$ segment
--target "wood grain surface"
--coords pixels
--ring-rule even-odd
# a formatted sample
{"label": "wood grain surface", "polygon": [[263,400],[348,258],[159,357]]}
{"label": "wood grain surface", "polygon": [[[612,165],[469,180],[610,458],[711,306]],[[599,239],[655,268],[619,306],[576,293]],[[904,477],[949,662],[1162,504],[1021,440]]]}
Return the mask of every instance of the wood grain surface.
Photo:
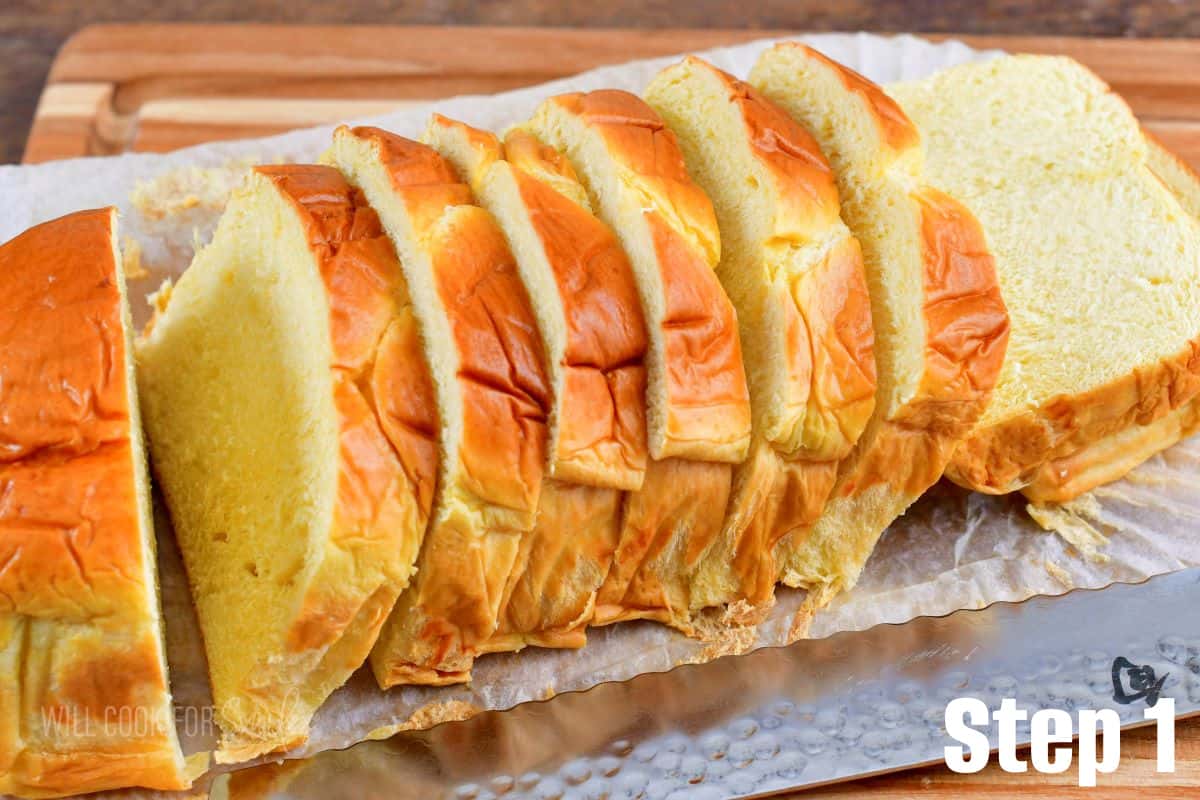
{"label": "wood grain surface", "polygon": [[[775,30],[560,30],[517,28],[467,29],[442,28],[225,26],[120,25],[89,28],[70,41],[51,70],[24,158],[30,161],[93,153],[168,149],[218,138],[264,134],[298,126],[387,110],[402,103],[466,92],[491,92],[551,79],[606,63],[727,44],[782,32]],[[815,790],[793,798],[956,798],[978,793],[989,797],[1086,798],[1136,795],[1144,800],[1200,796],[1200,720],[1178,726],[1176,774],[1156,774],[1152,731],[1126,732],[1121,767],[1114,775],[1101,776],[1099,790],[1077,789],[1074,770],[1059,776],[1009,775],[992,766],[976,776],[958,776],[939,766]],[[963,36],[975,46],[1073,55],[1094,68],[1124,94],[1150,130],[1200,167],[1200,42],[1193,40],[1086,39],[1063,37]],[[1176,30],[1155,32],[1200,34],[1194,6]],[[679,25],[695,19],[685,3],[668,21]],[[1030,30],[1011,20],[996,20],[995,30]],[[861,15],[868,4],[845,0],[838,5]],[[944,9],[959,9],[969,23],[962,3],[933,3]],[[1193,2],[1169,3],[1166,13]],[[696,3],[696,7],[737,5],[732,3]],[[875,3],[882,15],[894,4]],[[650,1],[647,15],[664,6]],[[759,24],[775,18],[750,15]]]}
{"label": "wood grain surface", "polygon": [[[271,134],[292,128],[383,112],[408,103],[466,93],[489,93],[528,85],[631,59],[700,49],[789,32],[771,31],[670,29],[651,31],[624,29],[572,30],[541,28],[218,25],[124,25],[89,27],[68,42],[51,68],[24,154],[25,162],[127,151],[163,151],[211,140]],[[1190,162],[1200,167],[1200,39],[1097,39],[1066,37],[960,36],[974,47],[1072,55],[1094,69],[1128,100],[1149,131]]]}
{"label": "wood grain surface", "polygon": [[0,162],[19,161],[37,100],[55,53],[72,34],[89,24],[139,22],[386,24],[543,26],[584,28],[612,27],[650,29],[670,26],[687,28],[902,31],[943,33],[1131,37],[1200,37],[1200,4],[1195,0],[801,0],[533,0],[477,2],[470,0],[340,0],[336,3],[289,0],[5,0],[0,3],[0,133]]}

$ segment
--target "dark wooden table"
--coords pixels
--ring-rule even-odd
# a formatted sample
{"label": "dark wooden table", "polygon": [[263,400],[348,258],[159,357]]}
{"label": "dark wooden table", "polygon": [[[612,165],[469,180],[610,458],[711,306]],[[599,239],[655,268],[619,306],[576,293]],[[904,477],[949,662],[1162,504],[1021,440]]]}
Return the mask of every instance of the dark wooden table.
{"label": "dark wooden table", "polygon": [[85,25],[100,22],[164,21],[528,25],[576,27],[664,27],[767,28],[817,31],[857,30],[1029,35],[1034,34],[1165,37],[1200,36],[1200,0],[860,0],[606,0],[520,0],[472,2],[468,0],[345,0],[335,3],[290,0],[138,0],[6,0],[0,4],[0,144],[0,162],[19,161],[37,100],[54,54],[68,37]]}

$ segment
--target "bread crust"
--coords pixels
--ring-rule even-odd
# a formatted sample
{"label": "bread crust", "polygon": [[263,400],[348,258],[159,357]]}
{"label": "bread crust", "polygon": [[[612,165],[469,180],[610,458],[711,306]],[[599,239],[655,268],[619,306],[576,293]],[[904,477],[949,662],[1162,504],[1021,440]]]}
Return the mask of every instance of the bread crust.
{"label": "bread crust", "polygon": [[[504,239],[491,217],[475,204],[473,193],[441,156],[426,146],[374,128],[355,128],[353,135],[373,141],[396,190],[414,219],[414,227],[434,238],[431,248],[441,298],[448,310],[460,359],[460,379],[467,402],[462,457],[466,463],[465,476],[474,494],[489,503],[514,509],[529,517],[536,506],[545,460],[545,422],[549,400],[543,350],[530,304]],[[510,427],[496,424],[511,419]]]}
{"label": "bread crust", "polygon": [[631,267],[613,232],[592,214],[538,178],[547,172],[570,170],[569,164],[550,148],[546,148],[525,132],[515,131],[504,137],[505,159],[514,166],[519,190],[555,275],[567,328],[567,339],[563,368],[566,372],[559,412],[553,476],[562,481],[632,490],[641,486],[647,458],[645,419],[645,370],[642,362],[647,346],[645,323]]}
{"label": "bread crust", "polygon": [[492,217],[474,203],[473,193],[444,158],[427,146],[375,128],[341,129],[335,135],[360,140],[383,168],[392,198],[403,205],[418,245],[428,258],[439,309],[417,309],[418,315],[444,313],[458,358],[455,378],[462,400],[462,436],[456,463],[443,465],[439,501],[419,559],[417,577],[397,603],[371,655],[371,665],[382,688],[403,683],[442,685],[468,680],[473,660],[496,631],[504,592],[522,541],[533,525],[545,469],[549,388],[542,345],[532,308],[506,241]]}
{"label": "bread crust", "polygon": [[[712,161],[732,147],[752,164],[755,190],[767,196],[773,213],[762,240],[744,242],[739,246],[762,250],[737,257],[758,259],[757,291],[763,305],[775,306],[777,326],[766,327],[754,295],[738,311],[744,337],[781,337],[782,364],[762,364],[757,371],[781,371],[751,390],[755,411],[755,431],[750,457],[734,471],[733,492],[721,539],[707,554],[703,568],[703,605],[741,600],[763,613],[770,605],[777,573],[773,549],[779,540],[794,530],[810,526],[820,514],[836,478],[838,461],[848,454],[867,423],[875,404],[875,370],[870,305],[859,244],[841,222],[839,191],[828,163],[811,134],[751,86],[693,56],[659,74],[646,93],[685,144],[685,152],[700,174],[713,169]],[[698,116],[718,113],[735,124],[735,131],[713,140],[707,122]],[[739,207],[717,214],[722,225],[737,226],[748,210]],[[717,267],[726,282],[747,280],[732,263]],[[803,271],[795,264],[796,251],[808,253]],[[682,111],[683,98],[695,105]]]}
{"label": "bread crust", "polygon": [[1132,425],[1104,438],[1095,441],[1064,457],[1046,462],[1035,473],[1022,492],[1033,504],[1064,503],[1096,487],[1122,478],[1147,459],[1200,430],[1200,400],[1193,399],[1147,425]]}
{"label": "bread crust", "polygon": [[272,181],[303,216],[310,248],[317,253],[318,266],[326,288],[334,362],[347,393],[359,395],[379,425],[410,487],[404,498],[415,503],[416,518],[412,530],[421,536],[432,506],[437,470],[436,436],[438,419],[432,379],[420,345],[419,333],[407,287],[395,251],[382,228],[378,215],[336,169],[319,164],[258,167],[255,171]]}
{"label": "bread crust", "polygon": [[[1079,394],[1058,396],[1046,403],[991,426],[973,431],[956,451],[946,473],[948,477],[967,488],[991,494],[1025,491],[1045,501],[1051,492],[1063,499],[1071,499],[1060,489],[1050,489],[1054,483],[1074,485],[1076,494],[1099,484],[1089,481],[1072,480],[1061,470],[1080,470],[1084,461],[1078,460],[1089,447],[1135,426],[1148,426],[1178,409],[1200,393],[1200,336],[1190,341],[1171,358],[1139,368],[1111,382]],[[1090,459],[1108,452],[1103,448],[1091,450]]]}
{"label": "bread crust", "polygon": [[647,346],[645,322],[630,263],[612,231],[581,204],[583,190],[567,160],[526,132],[514,128],[502,141],[495,135],[435,114],[428,131],[436,149],[438,138],[457,139],[471,151],[472,164],[458,167],[477,194],[503,174],[515,185],[523,226],[535,237],[554,280],[554,301],[560,306],[565,327],[565,346],[561,356],[562,384],[554,401],[554,425],[549,464],[550,474],[557,480],[591,486],[633,490],[640,486],[647,458],[645,422],[645,372],[642,362]]}
{"label": "bread crust", "polygon": [[0,571],[0,794],[53,797],[135,785],[159,789],[185,789],[192,781],[178,747],[159,630],[154,559],[153,530],[144,529],[150,515],[137,484],[145,479],[135,399],[130,393],[127,370],[129,350],[120,269],[115,256],[116,210],[110,208],[80,212],[36,226],[0,247],[0,345],[5,353],[0,365]]}
{"label": "bread crust", "polygon": [[[829,507],[783,566],[783,582],[817,591],[817,603],[826,603],[838,592],[853,586],[882,531],[940,476],[958,443],[986,407],[1004,361],[1010,323],[984,233],[971,212],[948,195],[920,182],[919,173],[899,177],[885,174],[891,168],[910,170],[920,159],[920,134],[897,104],[869,80],[803,45],[784,42],[762,57],[796,54],[829,70],[859,103],[873,125],[881,173],[872,177],[902,185],[916,221],[923,293],[920,323],[924,332],[922,372],[910,397],[886,415],[877,411],[852,454],[841,467]],[[752,74],[752,82],[763,88]]]}
{"label": "bread crust", "polygon": [[733,465],[674,458],[650,462],[642,490],[625,494],[618,544],[609,570],[597,594],[592,624],[601,625],[640,619],[659,621],[690,635],[702,635],[693,598],[693,579],[702,559],[721,533],[731,488]]}
{"label": "bread crust", "polygon": [[[950,456],[987,405],[1004,360],[1010,325],[984,232],[971,212],[947,194],[924,186],[911,195],[921,217],[924,294],[923,312],[926,333],[924,371],[916,395],[886,421],[869,452],[864,453],[852,472],[840,477],[837,491],[844,495],[858,494],[876,485],[886,485],[892,492],[915,499],[939,478]],[[907,465],[908,469],[896,469],[897,464]]]}
{"label": "bread crust", "polygon": [[660,323],[663,350],[659,356],[664,371],[665,413],[660,430],[650,429],[650,455],[658,460],[671,457],[738,463],[748,452],[751,425],[749,403],[735,313],[713,271],[720,254],[719,234],[710,201],[689,176],[673,134],[640,98],[623,91],[602,90],[557,96],[547,101],[576,117],[601,138],[612,159],[620,165],[630,189],[643,200],[643,217],[648,227],[662,283],[665,312]]}
{"label": "bread crust", "polygon": [[620,531],[621,490],[641,487],[646,461],[644,352],[646,348],[645,323],[631,268],[613,232],[581,204],[583,190],[566,160],[524,131],[512,130],[502,144],[496,136],[435,114],[425,139],[450,158],[498,220],[512,244],[518,236],[532,237],[551,274],[553,288],[542,287],[533,275],[540,267],[522,264],[528,290],[554,292],[541,302],[559,305],[565,330],[551,439],[551,469],[556,477],[543,482],[535,527],[523,540],[505,588],[497,630],[479,651],[512,651],[529,644],[550,647],[581,647],[586,641],[585,628],[592,616],[596,591],[608,570]]}
{"label": "bread crust", "polygon": [[[639,98],[626,92],[604,90],[587,94],[568,94],[549,99],[526,129],[544,138],[543,118],[561,113],[577,120],[607,151],[605,170],[618,171],[624,192],[638,200],[661,290],[661,298],[641,297],[644,308],[655,300],[664,310],[661,320],[646,323],[659,326],[656,356],[662,369],[658,384],[647,389],[666,395],[658,431],[651,420],[649,435],[651,457],[641,490],[626,494],[619,540],[611,567],[597,595],[593,624],[601,625],[631,619],[656,619],[692,635],[698,632],[693,584],[700,561],[721,532],[731,482],[732,464],[745,457],[749,441],[751,417],[736,316],[713,270],[719,258],[720,240],[710,201],[688,174],[676,139],[655,112]],[[562,151],[565,143],[551,142]]]}

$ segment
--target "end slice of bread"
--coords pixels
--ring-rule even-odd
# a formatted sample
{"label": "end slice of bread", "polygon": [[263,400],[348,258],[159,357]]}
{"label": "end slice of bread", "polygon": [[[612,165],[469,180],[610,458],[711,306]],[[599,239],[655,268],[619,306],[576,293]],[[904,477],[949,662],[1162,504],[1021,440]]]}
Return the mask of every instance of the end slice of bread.
{"label": "end slice of bread", "polygon": [[734,491],[721,542],[705,557],[705,587],[716,599],[735,593],[755,607],[769,603],[777,575],[773,549],[789,531],[808,528],[819,516],[835,480],[838,462],[848,455],[865,426],[875,403],[875,372],[870,307],[859,245],[841,220],[838,190],[831,170],[815,141],[798,123],[748,85],[693,56],[660,72],[646,90],[645,97],[677,136],[690,173],[712,199],[721,233],[722,256],[716,272],[736,308],[754,415],[754,441],[749,459],[735,472]]}
{"label": "end slice of bread", "polygon": [[[131,786],[168,790],[186,789],[197,772],[186,764],[177,741],[163,644],[150,490],[141,435],[115,208],[80,212],[36,226],[0,247],[0,408],[0,686],[0,794],[33,798],[66,796]],[[117,708],[137,726],[118,724],[111,714]]]}
{"label": "end slice of bread", "polygon": [[436,471],[432,390],[395,253],[366,201],[331,167],[306,165],[257,168],[232,196],[213,237],[172,290],[160,296],[158,311],[139,344],[138,361],[153,462],[175,528],[205,641],[221,742],[216,760],[231,763],[302,744],[314,711],[366,658],[385,618],[410,577],[429,514]]}
{"label": "end slice of bread", "polygon": [[423,139],[451,162],[472,187],[481,204],[494,215],[508,240],[536,314],[547,356],[553,399],[549,440],[551,478],[543,483],[535,528],[524,540],[506,590],[499,625],[486,650],[513,650],[525,644],[578,647],[585,642],[584,628],[592,617],[596,591],[608,570],[620,528],[621,489],[636,490],[642,485],[646,462],[644,353],[647,339],[639,298],[629,263],[613,232],[589,211],[585,192],[563,157],[519,129],[508,133],[503,143],[494,135],[435,114]]}
{"label": "end slice of bread", "polygon": [[434,516],[419,559],[417,577],[398,602],[370,659],[381,687],[405,683],[437,685],[467,681],[472,661],[496,631],[506,588],[524,537],[533,528],[544,473],[550,389],[536,318],[509,247],[493,216],[475,204],[473,193],[447,160],[430,147],[375,128],[338,128],[329,157],[353,183],[361,187],[396,246],[412,295],[428,362],[432,371],[440,423],[440,473]]}
{"label": "end slice of bread", "polygon": [[[1155,159],[1167,179],[1184,184],[1182,191],[1168,189],[1153,167],[1144,134],[1126,104],[1084,66],[1064,57],[1015,56],[950,69],[924,80],[893,88],[927,141],[927,174],[972,207],[985,227],[1013,322],[1009,354],[990,406],[955,456],[946,474],[964,486],[993,494],[1024,489],[1032,500],[1066,499],[1121,474],[1180,435],[1178,410],[1200,391],[1200,227],[1179,201],[1193,192],[1194,179],[1166,156]],[[1175,414],[1156,434],[1147,428]]]}
{"label": "end slice of bread", "polygon": [[819,602],[854,584],[882,531],[940,476],[953,450],[986,407],[1003,360],[1008,334],[1008,320],[983,232],[970,211],[949,196],[924,183],[919,133],[892,99],[860,75],[797,43],[784,43],[765,51],[751,73],[750,83],[812,133],[832,165],[841,192],[843,217],[862,247],[874,327],[877,389],[874,413],[851,455],[843,462],[829,504],[807,537],[782,566],[784,582],[814,590]]}
{"label": "end slice of bread", "polygon": [[559,96],[546,101],[522,128],[565,156],[586,189],[590,206],[617,234],[632,264],[648,329],[647,406],[651,461],[641,491],[626,495],[620,541],[609,572],[598,594],[594,623],[601,624],[636,618],[656,619],[693,633],[704,592],[693,592],[700,562],[721,532],[734,464],[744,459],[749,444],[751,415],[735,312],[713,270],[720,256],[720,239],[710,201],[689,176],[675,138],[654,111],[637,96],[617,90]]}
{"label": "end slice of bread", "polygon": [[[1065,502],[1092,488],[1121,478],[1145,460],[1200,430],[1200,399],[1192,398],[1150,423],[1129,426],[1111,435],[1098,439],[1067,455],[1047,461],[1032,474],[1022,493],[1035,504]],[[1175,194],[1176,199],[1193,218],[1200,220],[1200,177],[1185,163],[1146,132],[1147,163],[1156,178]]]}

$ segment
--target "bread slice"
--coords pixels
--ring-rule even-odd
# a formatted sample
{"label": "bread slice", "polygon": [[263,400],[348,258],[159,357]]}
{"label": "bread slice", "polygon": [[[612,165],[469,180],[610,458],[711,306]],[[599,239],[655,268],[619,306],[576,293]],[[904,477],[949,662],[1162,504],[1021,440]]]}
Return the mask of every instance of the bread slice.
{"label": "bread slice", "polygon": [[630,264],[612,231],[591,213],[585,191],[568,163],[555,150],[543,146],[531,135],[516,128],[501,140],[493,134],[435,114],[423,140],[451,162],[470,184],[480,203],[495,217],[510,244],[542,333],[553,391],[548,473],[561,481],[630,490],[641,487],[646,463],[644,372],[641,362],[646,348],[645,323]]}
{"label": "bread slice", "polygon": [[448,161],[429,147],[375,128],[342,128],[337,129],[329,157],[353,183],[361,187],[397,247],[413,296],[427,358],[431,364],[441,427],[439,484],[432,523],[419,560],[417,577],[396,606],[370,659],[377,678],[383,688],[402,683],[439,685],[466,681],[474,658],[496,631],[504,594],[523,538],[533,528],[545,464],[550,389],[536,318],[509,248],[493,217],[474,203],[473,194]]}
{"label": "bread slice", "polygon": [[[1126,104],[1089,70],[1068,58],[1016,56],[947,70],[928,79],[895,87],[896,95],[926,137],[928,173],[974,209],[987,232],[1013,322],[1012,342],[992,403],[952,461],[946,474],[964,486],[993,494],[1021,490],[1036,501],[1065,500],[1105,480],[1111,480],[1179,437],[1178,420],[1168,420],[1157,434],[1146,427],[1171,416],[1200,391],[1200,226],[1152,169],[1144,135]],[[1171,162],[1160,159],[1160,170],[1169,171]]]}
{"label": "bread slice", "polygon": [[186,765],[177,741],[163,644],[151,503],[132,367],[127,307],[114,208],[81,212],[38,225],[0,247],[0,443],[0,794],[34,798],[64,796],[129,786],[184,790],[198,771]]}
{"label": "bread slice", "polygon": [[874,413],[850,457],[842,464],[829,504],[802,545],[789,554],[782,578],[786,583],[815,591],[817,603],[854,584],[882,531],[940,476],[954,448],[986,406],[1004,358],[1009,322],[983,232],[971,212],[952,198],[927,184],[922,172],[920,135],[898,107],[879,87],[803,45],[785,42],[762,53],[748,81],[811,132],[833,167],[841,194],[843,218],[862,246],[874,326],[877,387]]}
{"label": "bread slice", "polygon": [[[1067,501],[1096,486],[1119,479],[1148,458],[1200,430],[1200,399],[1192,398],[1150,423],[1133,425],[1090,443],[1071,453],[1045,462],[1032,474],[1029,484],[1021,490],[1032,502],[1039,504]],[[1158,179],[1172,191],[1187,213],[1200,220],[1200,180],[1192,169],[1147,133],[1147,164]]]}
{"label": "bread slice", "polygon": [[612,231],[590,212],[585,192],[564,158],[523,131],[512,130],[502,142],[494,135],[435,114],[423,140],[449,160],[472,187],[481,204],[493,214],[507,238],[533,306],[546,351],[552,390],[549,438],[549,477],[544,481],[534,531],[525,538],[510,578],[497,630],[486,649],[511,650],[526,644],[579,647],[586,643],[584,630],[593,615],[595,594],[610,565],[620,526],[621,491],[641,488],[646,462],[644,353],[647,339],[640,302],[628,259]]}
{"label": "bread slice", "polygon": [[[874,408],[875,373],[870,309],[860,247],[841,219],[838,189],[828,164],[813,138],[785,113],[745,83],[693,56],[658,73],[644,96],[677,136],[689,171],[713,201],[721,234],[722,256],[716,272],[736,308],[754,416],[755,435],[751,458],[737,470],[722,543],[706,556],[705,567],[722,597],[734,591],[754,607],[769,603],[778,572],[773,553],[777,544],[792,530],[807,530],[820,514],[836,477],[838,462],[849,454]],[[799,544],[799,537],[779,546],[784,552]]]}
{"label": "bread slice", "polygon": [[745,459],[750,439],[750,408],[735,313],[713,270],[720,256],[720,238],[709,199],[689,178],[676,140],[652,109],[636,96],[617,90],[557,96],[543,103],[524,129],[566,156],[585,187],[596,214],[613,228],[630,259],[645,315],[649,342],[647,357],[647,424],[651,461],[641,491],[626,496],[622,534],[612,566],[599,592],[594,622],[600,624],[635,618],[657,619],[691,632],[703,589],[692,592],[698,565],[721,531],[733,465]]}
{"label": "bread slice", "polygon": [[232,196],[210,243],[199,252],[176,286],[159,296],[157,313],[138,346],[139,375],[154,466],[175,528],[204,637],[221,740],[217,761],[236,762],[303,743],[315,708],[364,661],[401,589],[408,583],[428,517],[436,471],[432,393],[404,281],[393,250],[363,198],[332,167],[314,166],[258,167]]}

